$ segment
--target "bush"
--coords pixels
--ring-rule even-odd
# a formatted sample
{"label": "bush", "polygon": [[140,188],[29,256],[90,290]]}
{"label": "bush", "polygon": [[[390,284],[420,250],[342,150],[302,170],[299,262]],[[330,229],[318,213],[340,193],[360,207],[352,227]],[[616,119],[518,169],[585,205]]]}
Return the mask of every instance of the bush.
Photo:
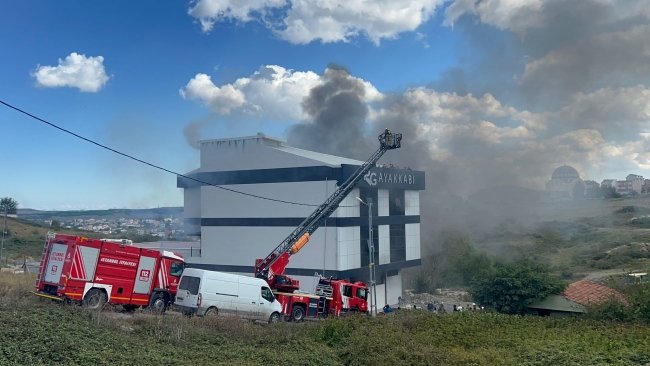
{"label": "bush", "polygon": [[650,324],[650,284],[632,284],[621,287],[620,290],[626,297],[629,303],[629,307],[625,305],[613,298],[600,304],[589,306],[587,316],[593,319],[608,321],[632,322],[639,321]]}
{"label": "bush", "polygon": [[501,267],[494,273],[479,277],[472,281],[469,293],[476,302],[506,314],[523,314],[527,312],[527,306],[546,297],[551,294],[560,294],[566,287],[566,283],[551,275],[549,268],[543,265],[533,265],[527,262],[523,262]]}

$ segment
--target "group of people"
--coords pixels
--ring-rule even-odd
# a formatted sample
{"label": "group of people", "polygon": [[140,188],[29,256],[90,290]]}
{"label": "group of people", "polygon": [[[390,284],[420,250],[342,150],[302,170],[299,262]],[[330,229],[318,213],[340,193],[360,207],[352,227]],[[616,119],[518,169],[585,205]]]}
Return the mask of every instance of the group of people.
{"label": "group of people", "polygon": [[[382,164],[377,166],[380,168],[387,168],[400,169],[400,167],[392,164]],[[409,166],[402,168],[405,170],[412,170]]]}
{"label": "group of people", "polygon": [[470,305],[469,303],[465,309],[462,305],[453,305],[453,310],[454,312],[459,311],[457,312],[468,311],[479,311],[484,310],[484,306],[478,306],[474,303],[473,303]]}
{"label": "group of people", "polygon": [[[478,306],[474,303],[465,306],[453,304],[453,312],[471,311],[471,312],[484,310],[484,306]],[[443,314],[447,312],[444,306],[444,302],[433,301],[435,302],[427,304],[427,310],[436,314]],[[392,313],[394,310],[390,305],[386,304],[383,308],[383,313],[386,314]],[[412,309],[418,309],[414,304]],[[396,309],[401,311],[401,306]]]}

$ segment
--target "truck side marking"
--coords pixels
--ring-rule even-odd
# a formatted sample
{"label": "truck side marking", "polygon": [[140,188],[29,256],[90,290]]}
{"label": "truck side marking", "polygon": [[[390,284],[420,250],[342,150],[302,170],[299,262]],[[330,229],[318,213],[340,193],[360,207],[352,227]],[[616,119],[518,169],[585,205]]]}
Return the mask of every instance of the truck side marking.
{"label": "truck side marking", "polygon": [[103,262],[113,264],[130,266],[131,267],[136,267],[137,265],[137,263],[132,261],[123,260],[119,260],[111,258],[104,257],[99,261]]}

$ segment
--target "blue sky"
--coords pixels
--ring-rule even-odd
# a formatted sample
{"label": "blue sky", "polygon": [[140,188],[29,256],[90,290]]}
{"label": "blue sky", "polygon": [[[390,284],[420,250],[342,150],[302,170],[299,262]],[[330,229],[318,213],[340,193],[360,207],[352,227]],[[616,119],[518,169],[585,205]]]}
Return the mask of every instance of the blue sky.
{"label": "blue sky", "polygon": [[[368,115],[369,124],[391,114],[393,106],[386,102],[391,96],[416,109],[421,127],[427,129],[431,156],[467,172],[474,160],[454,161],[450,156],[465,156],[452,141],[467,137],[467,127],[485,134],[478,137],[493,152],[526,159],[540,154],[532,143],[570,146],[539,165],[534,178],[521,177],[521,184],[539,188],[550,167],[562,160],[573,162],[583,175],[599,179],[634,169],[642,174],[646,167],[644,134],[650,110],[643,108],[648,74],[631,65],[621,65],[624,82],[611,82],[611,78],[586,82],[577,90],[569,90],[560,82],[572,64],[563,69],[545,62],[552,55],[565,53],[566,45],[543,38],[553,26],[544,23],[546,8],[538,9],[532,1],[498,2],[501,11],[486,9],[466,1],[424,1],[429,7],[412,11],[415,1],[349,1],[351,16],[332,10],[331,22],[343,26],[303,31],[300,39],[291,31],[296,17],[307,24],[320,21],[317,2],[306,0],[250,1],[252,8],[236,9],[236,1],[222,13],[210,11],[211,0],[166,2],[148,1],[125,3],[71,1],[62,3],[25,1],[6,3],[0,16],[0,99],[84,136],[177,171],[185,172],[198,167],[198,152],[187,144],[182,130],[192,121],[210,119],[217,121],[203,126],[202,138],[219,138],[263,132],[285,138],[290,125],[310,122],[298,113],[300,92],[287,108],[247,115],[247,106],[268,104],[274,95],[260,95],[262,89],[242,89],[236,96],[206,97],[241,78],[249,78],[266,65],[277,65],[295,77],[294,72],[312,72],[319,76],[300,90],[319,84],[330,61],[346,66],[354,77],[382,95],[368,102],[374,112]],[[0,112],[3,141],[0,148],[4,173],[0,182],[0,195],[15,197],[24,207],[58,209],[126,207],[147,207],[182,204],[182,191],[175,188],[175,177],[126,160],[3,107]],[[96,90],[82,92],[78,86],[57,86],[42,82],[35,73],[38,65],[56,67],[74,52],[86,59],[102,56],[101,66],[108,80],[100,81]],[[575,44],[588,44],[600,34],[631,31],[646,24],[621,25],[628,19],[638,19],[643,10],[629,9],[631,13],[609,21],[609,28],[576,33]],[[616,96],[598,94],[598,90],[620,91],[621,105],[612,106],[612,113],[597,109],[600,98],[617,101]],[[210,75],[212,83],[194,91],[187,84],[200,73]],[[517,13],[533,9],[541,14],[521,25]],[[638,96],[637,110],[630,111],[622,95]],[[609,133],[609,125],[630,126],[629,134]],[[558,90],[543,89],[545,80],[559,77]],[[575,113],[593,113],[598,123],[588,123]],[[602,156],[585,155],[585,149],[611,152]],[[380,15],[402,10],[403,18]],[[200,20],[214,23],[208,33]],[[521,29],[527,30],[532,42],[521,37]],[[586,140],[601,144],[595,147],[583,147]],[[453,70],[464,77],[446,79]],[[581,101],[569,96],[583,93]],[[491,93],[498,106],[483,93]],[[559,102],[552,97],[567,94]],[[535,90],[546,90],[543,95],[535,95]],[[638,55],[634,62],[647,62]],[[471,116],[461,121],[455,115]],[[596,64],[594,69],[612,67]],[[517,80],[531,80],[532,86]]]}

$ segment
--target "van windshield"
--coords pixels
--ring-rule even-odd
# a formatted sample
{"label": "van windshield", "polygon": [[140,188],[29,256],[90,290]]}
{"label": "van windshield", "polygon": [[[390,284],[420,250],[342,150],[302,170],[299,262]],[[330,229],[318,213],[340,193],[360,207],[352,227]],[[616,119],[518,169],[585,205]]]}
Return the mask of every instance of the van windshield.
{"label": "van windshield", "polygon": [[184,276],[181,280],[179,287],[180,290],[185,290],[189,291],[191,295],[197,295],[199,290],[200,280],[200,278],[191,276]]}

